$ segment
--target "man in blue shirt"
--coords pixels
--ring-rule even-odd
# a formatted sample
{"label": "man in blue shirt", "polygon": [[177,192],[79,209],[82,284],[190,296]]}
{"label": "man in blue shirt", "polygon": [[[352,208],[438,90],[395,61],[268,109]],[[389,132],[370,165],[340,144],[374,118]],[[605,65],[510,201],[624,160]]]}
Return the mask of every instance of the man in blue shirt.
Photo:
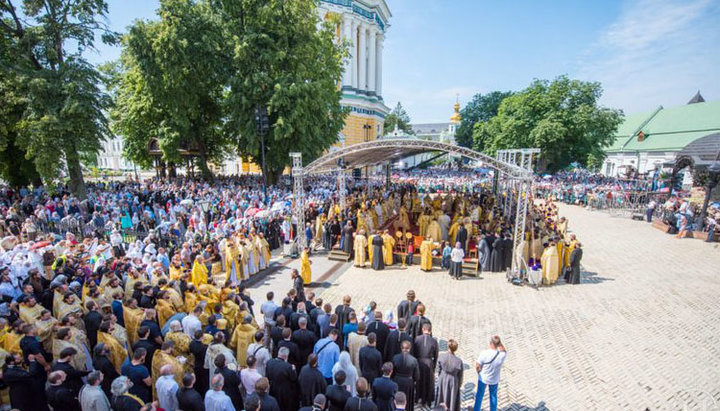
{"label": "man in blue shirt", "polygon": [[331,329],[327,337],[321,339],[315,344],[313,352],[317,355],[317,367],[328,383],[328,385],[332,385],[332,378],[333,374],[332,371],[333,367],[339,358],[339,347],[336,342],[338,337],[338,333],[336,329]]}

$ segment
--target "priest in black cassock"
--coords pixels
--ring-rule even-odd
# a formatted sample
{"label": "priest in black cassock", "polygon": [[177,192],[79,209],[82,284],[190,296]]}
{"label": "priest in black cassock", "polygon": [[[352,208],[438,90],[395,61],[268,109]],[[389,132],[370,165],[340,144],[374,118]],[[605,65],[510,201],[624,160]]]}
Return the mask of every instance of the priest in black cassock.
{"label": "priest in black cassock", "polygon": [[478,251],[479,267],[481,271],[489,271],[490,254],[491,254],[489,245],[485,239],[485,236],[483,235],[479,243],[478,247]]}
{"label": "priest in black cassock", "polygon": [[415,402],[415,385],[420,377],[420,372],[418,362],[410,353],[412,345],[409,341],[404,341],[401,346],[401,353],[394,356],[392,361],[394,370],[394,375],[393,380],[398,384],[398,390],[406,394],[407,401],[407,411],[413,411]]}
{"label": "priest in black cassock", "polygon": [[466,254],[468,252],[467,248],[468,232],[464,224],[460,224],[456,237],[456,242],[460,242]]}
{"label": "priest in black cassock", "polygon": [[296,372],[292,365],[287,361],[289,354],[289,349],[285,347],[279,350],[277,358],[270,359],[266,365],[266,376],[270,383],[270,394],[277,399],[281,411],[293,411],[297,409],[299,404],[298,381],[298,377]]}
{"label": "priest in black cassock", "polygon": [[300,398],[301,406],[311,406],[316,395],[325,393],[327,387],[327,383],[321,372],[317,368],[317,356],[314,354],[310,354],[306,365],[301,368],[298,379],[300,387]]}
{"label": "priest in black cassock", "polygon": [[384,270],[385,264],[384,266],[383,237],[379,234],[373,235],[372,243],[373,249],[372,268],[375,270]]}
{"label": "priest in black cassock", "polygon": [[422,334],[416,338],[413,347],[413,354],[417,360],[419,365],[419,379],[417,383],[417,388],[416,401],[430,407],[434,399],[435,385],[435,372],[439,351],[437,341],[431,336],[431,324],[424,324],[422,327]]}
{"label": "priest in black cassock", "polygon": [[510,233],[506,233],[504,243],[504,262],[503,266],[504,266],[503,270],[508,269],[506,268],[511,268],[512,264],[513,246],[514,246],[513,242],[512,237]]}
{"label": "priest in black cassock", "polygon": [[411,318],[416,312],[417,307],[421,304],[421,301],[417,300],[415,294],[414,290],[409,290],[406,295],[406,300],[400,302],[397,308],[398,320],[402,318],[406,320],[406,324],[409,323]]}
{"label": "priest in black cassock", "polygon": [[408,326],[408,333],[412,342],[417,337],[422,334],[422,329],[425,324],[431,325],[431,321],[426,317],[424,316],[425,310],[425,306],[421,303],[417,308],[417,315],[412,316],[410,322]]}
{"label": "priest in black cassock", "polygon": [[401,353],[401,344],[406,341],[412,344],[412,340],[405,330],[406,328],[406,324],[405,320],[401,318],[398,321],[397,329],[390,332],[387,339],[383,356],[384,361],[392,361],[395,355]]}
{"label": "priest in black cassock", "polygon": [[343,234],[344,238],[343,243],[343,251],[352,257],[354,239],[353,236],[354,230],[351,222],[349,220],[343,230]]}
{"label": "priest in black cassock", "polygon": [[499,235],[494,241],[490,257],[490,272],[500,272],[503,270],[504,260],[504,249],[505,243],[503,237]]}

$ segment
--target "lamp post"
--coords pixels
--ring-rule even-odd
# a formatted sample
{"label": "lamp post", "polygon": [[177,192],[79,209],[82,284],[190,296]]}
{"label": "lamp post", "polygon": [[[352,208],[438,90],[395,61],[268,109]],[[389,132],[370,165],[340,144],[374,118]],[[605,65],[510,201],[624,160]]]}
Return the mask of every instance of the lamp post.
{"label": "lamp post", "polygon": [[267,203],[267,174],[265,156],[265,136],[269,130],[269,120],[266,106],[258,106],[255,108],[254,115],[256,130],[260,137],[261,143],[261,156],[263,180],[264,199],[263,203]]}
{"label": "lamp post", "polygon": [[720,151],[717,156],[715,161],[708,167],[708,179],[706,185],[706,194],[704,200],[703,206],[701,211],[699,225],[699,230],[702,231],[705,225],[705,222],[708,204],[711,197],[712,190],[717,186],[720,178]]}

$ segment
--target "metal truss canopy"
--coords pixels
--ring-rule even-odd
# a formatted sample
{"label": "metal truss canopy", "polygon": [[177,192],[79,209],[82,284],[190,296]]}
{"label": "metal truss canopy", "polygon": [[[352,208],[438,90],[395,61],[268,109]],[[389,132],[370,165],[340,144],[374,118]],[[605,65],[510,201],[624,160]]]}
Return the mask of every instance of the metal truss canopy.
{"label": "metal truss canopy", "polygon": [[532,179],[532,173],[518,165],[496,159],[481,152],[447,143],[416,139],[385,139],[351,145],[331,152],[309,164],[304,169],[305,174],[317,174],[333,172],[337,167],[338,160],[342,159],[346,166],[352,168],[359,168],[395,162],[411,156],[428,152],[435,152],[440,151],[458,155],[478,161],[491,168],[508,178],[521,179]]}

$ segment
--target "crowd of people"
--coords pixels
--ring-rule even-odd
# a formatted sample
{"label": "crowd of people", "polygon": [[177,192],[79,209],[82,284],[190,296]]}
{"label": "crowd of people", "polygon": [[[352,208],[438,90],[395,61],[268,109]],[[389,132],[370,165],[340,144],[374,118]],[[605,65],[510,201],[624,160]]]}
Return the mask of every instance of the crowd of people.
{"label": "crowd of people", "polygon": [[[455,354],[458,344],[450,339],[447,352],[440,354],[425,307],[410,293],[396,310],[383,313],[371,302],[362,312],[353,310],[349,296],[335,309],[303,288],[311,281],[309,255],[317,248],[345,250],[358,266],[380,269],[401,262],[413,264],[413,254],[420,254],[420,268],[427,271],[439,266],[460,279],[464,262],[475,260],[479,271],[505,271],[513,262],[513,215],[506,216],[478,173],[447,170],[442,188],[437,186],[437,171],[409,180],[409,174],[389,187],[348,181],[347,207],[340,209],[334,177],[308,180],[304,229],[298,226],[290,211],[293,204],[288,182],[268,189],[266,198],[258,177],[220,178],[212,184],[193,179],[114,182],[90,184],[87,199],[81,200],[64,191],[50,193],[42,189],[3,189],[0,193],[1,230],[0,305],[0,409],[55,410],[283,410],[412,410],[416,403],[459,410],[463,363]],[[555,267],[574,267],[579,281],[579,245],[551,202],[536,205],[528,222],[528,236],[523,243],[524,261],[548,271],[546,285],[556,281]],[[272,293],[258,308],[245,289],[248,280],[269,266],[272,251],[301,235],[306,235],[308,248],[302,252],[301,271],[293,271],[293,289],[276,304]],[[497,380],[505,353],[499,338],[492,338],[490,351],[477,359],[481,377],[480,403],[488,385],[492,410],[497,405]]]}

